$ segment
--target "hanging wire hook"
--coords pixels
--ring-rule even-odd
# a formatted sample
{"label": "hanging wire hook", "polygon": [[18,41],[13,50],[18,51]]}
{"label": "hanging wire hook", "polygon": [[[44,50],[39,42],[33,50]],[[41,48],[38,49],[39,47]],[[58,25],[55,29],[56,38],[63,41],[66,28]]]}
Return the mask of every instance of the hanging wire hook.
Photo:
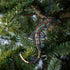
{"label": "hanging wire hook", "polygon": [[52,2],[49,0],[48,5],[47,14],[46,12],[46,17],[48,17],[49,12],[52,4],[54,0],[52,0]]}

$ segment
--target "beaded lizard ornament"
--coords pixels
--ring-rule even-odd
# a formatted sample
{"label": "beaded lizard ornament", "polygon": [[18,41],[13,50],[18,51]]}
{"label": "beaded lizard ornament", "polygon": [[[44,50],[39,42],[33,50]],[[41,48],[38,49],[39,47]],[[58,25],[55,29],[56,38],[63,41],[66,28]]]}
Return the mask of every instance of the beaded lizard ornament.
{"label": "beaded lizard ornament", "polygon": [[41,40],[46,41],[44,40],[48,40],[47,35],[49,28],[49,27],[51,23],[60,22],[58,20],[52,17],[48,17],[48,15],[51,5],[53,1],[53,0],[52,1],[50,4],[50,0],[49,0],[47,14],[47,18],[45,18],[45,20],[41,23],[38,24],[36,28],[32,33],[30,36],[31,37],[27,37],[29,38],[27,39],[34,40],[37,47],[38,53],[38,54],[35,60],[33,61],[29,61],[25,60],[21,53],[19,53],[21,59],[26,63],[36,63],[39,59],[41,55],[41,49],[42,47]]}
{"label": "beaded lizard ornament", "polygon": [[42,41],[48,40],[47,35],[49,28],[50,24],[57,22],[58,22],[58,20],[54,18],[50,17],[48,18],[46,18],[42,23],[38,24],[36,28],[31,34],[28,38],[29,40],[33,41],[34,40],[37,47],[38,53],[36,59],[33,61],[29,61],[25,60],[21,53],[19,53],[20,56],[22,60],[26,63],[35,63],[39,60],[41,52],[42,45],[41,42]]}

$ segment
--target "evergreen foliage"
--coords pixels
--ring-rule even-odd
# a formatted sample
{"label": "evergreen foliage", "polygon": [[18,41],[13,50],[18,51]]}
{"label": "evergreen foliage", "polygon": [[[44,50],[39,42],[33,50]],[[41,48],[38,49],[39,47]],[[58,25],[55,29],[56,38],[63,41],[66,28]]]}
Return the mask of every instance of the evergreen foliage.
{"label": "evergreen foliage", "polygon": [[[23,55],[24,58],[28,60],[33,60],[37,55],[37,51],[36,46],[34,41],[30,41],[30,40],[23,38],[25,37],[29,37],[30,34],[35,30],[38,23],[43,22],[44,19],[41,18],[31,6],[33,6],[37,9],[38,13],[42,14],[46,16],[46,13],[48,8],[48,4],[49,0],[10,0],[0,0],[0,70],[35,70],[35,65],[37,64],[27,64],[23,62],[19,56],[19,52],[21,51]],[[48,33],[47,37],[49,38],[49,41],[45,41],[44,43],[44,47],[41,50],[41,55],[45,55],[44,54],[47,56],[47,60],[44,61],[43,58],[43,70],[61,70],[68,69],[70,66],[69,59],[70,61],[70,4],[69,6],[70,2],[69,0],[54,0],[54,1],[50,9],[49,16],[57,18],[57,20],[61,23],[53,23],[47,28],[51,28],[52,26],[52,30],[49,30]],[[67,65],[69,65],[64,67],[65,64],[62,64],[65,62]],[[66,15],[61,15],[64,13]],[[65,13],[69,13],[68,15]],[[66,58],[64,57],[65,55],[66,57]]]}

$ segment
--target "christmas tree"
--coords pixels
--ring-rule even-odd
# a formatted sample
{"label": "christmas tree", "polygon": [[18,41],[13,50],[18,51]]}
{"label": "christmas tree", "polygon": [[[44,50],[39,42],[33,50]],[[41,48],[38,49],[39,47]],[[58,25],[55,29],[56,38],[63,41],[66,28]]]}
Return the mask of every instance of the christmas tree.
{"label": "christmas tree", "polygon": [[0,70],[69,70],[70,66],[70,4],[69,6],[70,2],[69,0],[10,0],[0,0]]}

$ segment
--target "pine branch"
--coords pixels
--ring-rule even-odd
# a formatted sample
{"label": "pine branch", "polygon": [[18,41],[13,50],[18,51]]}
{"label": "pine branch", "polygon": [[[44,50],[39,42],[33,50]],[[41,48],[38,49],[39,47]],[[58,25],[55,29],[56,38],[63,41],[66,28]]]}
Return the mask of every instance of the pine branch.
{"label": "pine branch", "polygon": [[19,48],[14,49],[16,50],[11,50],[10,52],[10,50],[3,52],[0,56],[0,65],[2,65],[8,62],[5,62],[10,58],[19,53],[19,50],[21,50],[20,46]]}
{"label": "pine branch", "polygon": [[70,40],[69,42],[65,42],[60,44],[61,45],[56,46],[56,44],[54,48],[51,44],[50,47],[51,47],[48,51],[47,49],[47,54],[48,56],[52,56],[56,54],[57,55],[66,55],[70,54]]}
{"label": "pine branch", "polygon": [[61,66],[61,61],[56,58],[52,57],[52,58],[49,63],[47,69],[48,70],[60,70]]}
{"label": "pine branch", "polygon": [[31,6],[37,15],[41,18],[45,18],[47,16],[45,16],[42,14],[41,14],[39,10],[33,6]]}
{"label": "pine branch", "polygon": [[[32,56],[32,57],[36,55],[36,48],[35,45],[32,42],[30,42],[28,40],[24,39],[24,37],[23,37],[25,35],[21,34],[21,35],[19,34],[21,38],[20,38],[20,43],[22,41],[23,44],[23,47],[17,46],[17,47],[14,46],[15,47],[14,50],[12,49],[11,50],[5,51],[4,52],[1,52],[1,54],[0,54],[0,65],[3,65],[4,64],[7,63],[7,60],[8,60],[12,58],[14,59],[14,56],[18,55],[19,54],[19,52],[23,52],[23,57],[27,59],[29,56]],[[16,37],[17,37],[17,36]],[[12,45],[13,46],[13,45]],[[10,46],[9,47],[10,47]],[[24,50],[25,50],[25,51]],[[20,58],[20,57],[19,57]]]}
{"label": "pine branch", "polygon": [[60,13],[60,18],[63,18],[61,19],[66,18],[70,18],[70,12],[67,13],[63,12],[65,13]]}
{"label": "pine branch", "polygon": [[[48,17],[54,16],[55,17],[59,16],[57,17],[64,18],[70,18],[70,12],[63,12],[59,11],[58,13],[56,12],[52,12],[54,13],[49,15],[51,16]],[[45,18],[46,16],[41,13],[41,12],[42,11],[37,8],[33,6],[31,6],[37,15],[41,18]]]}

